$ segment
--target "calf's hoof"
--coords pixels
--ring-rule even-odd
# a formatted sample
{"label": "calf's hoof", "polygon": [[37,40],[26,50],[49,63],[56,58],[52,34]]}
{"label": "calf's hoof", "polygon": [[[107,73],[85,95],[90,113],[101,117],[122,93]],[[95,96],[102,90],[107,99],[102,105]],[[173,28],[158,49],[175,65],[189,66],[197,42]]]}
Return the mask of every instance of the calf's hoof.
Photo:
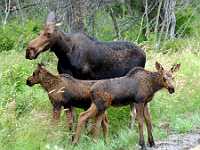
{"label": "calf's hoof", "polygon": [[77,140],[73,140],[72,143],[72,145],[77,145],[78,143],[78,141]]}
{"label": "calf's hoof", "polygon": [[155,146],[155,142],[153,141],[149,141],[149,145],[150,147],[154,147]]}
{"label": "calf's hoof", "polygon": [[141,146],[141,150],[146,150],[146,146],[144,142],[145,141],[140,142],[139,146],[140,145]]}
{"label": "calf's hoof", "polygon": [[97,139],[93,139],[93,142],[96,143],[97,143]]}
{"label": "calf's hoof", "polygon": [[74,145],[78,144],[78,139],[74,137],[76,136],[74,135],[72,135],[72,142],[70,142]]}
{"label": "calf's hoof", "polygon": [[107,144],[109,143],[109,141],[106,137],[106,139],[104,139],[104,143]]}
{"label": "calf's hoof", "polygon": [[141,148],[141,150],[147,150],[145,145],[142,145]]}

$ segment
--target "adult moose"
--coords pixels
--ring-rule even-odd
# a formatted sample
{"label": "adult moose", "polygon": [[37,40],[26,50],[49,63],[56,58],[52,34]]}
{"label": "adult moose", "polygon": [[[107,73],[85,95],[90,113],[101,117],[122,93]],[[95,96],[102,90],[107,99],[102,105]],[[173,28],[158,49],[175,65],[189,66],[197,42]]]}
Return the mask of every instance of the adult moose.
{"label": "adult moose", "polygon": [[86,80],[84,79],[94,80],[103,79],[123,76],[132,68],[137,66],[144,67],[146,62],[146,57],[144,51],[140,48],[135,45],[128,42],[123,41],[109,42],[101,42],[94,39],[90,37],[83,33],[65,33],[58,30],[56,23],[56,18],[54,13],[50,12],[47,18],[46,24],[38,37],[37,37],[29,43],[26,52],[26,58],[31,60],[36,59],[39,54],[50,49],[50,51],[54,52],[58,59],[57,69],[59,73],[67,73],[71,75],[76,78]]}

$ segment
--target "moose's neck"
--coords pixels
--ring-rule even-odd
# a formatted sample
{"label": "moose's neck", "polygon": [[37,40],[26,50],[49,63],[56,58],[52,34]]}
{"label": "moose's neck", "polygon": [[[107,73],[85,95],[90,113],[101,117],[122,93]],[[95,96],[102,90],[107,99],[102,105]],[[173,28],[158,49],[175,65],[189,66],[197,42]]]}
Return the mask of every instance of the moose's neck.
{"label": "moose's neck", "polygon": [[48,92],[49,92],[55,89],[60,85],[58,84],[62,81],[61,80],[59,77],[52,74],[48,72],[46,72],[41,78],[41,82],[40,83],[43,88]]}
{"label": "moose's neck", "polygon": [[56,40],[54,44],[51,49],[51,51],[53,51],[58,58],[59,59],[66,59],[68,52],[69,54],[70,49],[69,44],[68,46],[65,40],[65,36],[64,33],[63,33],[59,31],[56,39],[54,40]]}
{"label": "moose's neck", "polygon": [[163,88],[164,87],[159,73],[157,72],[151,72],[150,77],[151,75],[151,79],[152,87],[154,93]]}

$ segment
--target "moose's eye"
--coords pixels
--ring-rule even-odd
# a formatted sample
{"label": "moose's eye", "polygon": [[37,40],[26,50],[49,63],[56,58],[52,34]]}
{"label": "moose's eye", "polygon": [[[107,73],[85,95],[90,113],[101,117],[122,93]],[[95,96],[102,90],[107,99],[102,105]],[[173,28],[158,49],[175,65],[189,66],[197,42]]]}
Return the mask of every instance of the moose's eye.
{"label": "moose's eye", "polygon": [[166,82],[166,78],[163,78],[163,81]]}
{"label": "moose's eye", "polygon": [[45,34],[49,39],[51,36],[51,32],[50,34],[49,32]]}

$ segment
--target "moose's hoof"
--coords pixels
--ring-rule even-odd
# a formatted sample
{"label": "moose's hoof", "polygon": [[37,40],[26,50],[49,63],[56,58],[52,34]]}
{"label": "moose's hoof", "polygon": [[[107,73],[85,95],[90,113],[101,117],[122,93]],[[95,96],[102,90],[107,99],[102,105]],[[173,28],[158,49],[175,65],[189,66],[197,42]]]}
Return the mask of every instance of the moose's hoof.
{"label": "moose's hoof", "polygon": [[74,145],[78,144],[78,139],[74,137],[74,134],[72,137],[72,142],[70,142]]}
{"label": "moose's hoof", "polygon": [[78,141],[74,140],[72,141],[72,145],[77,145]]}
{"label": "moose's hoof", "polygon": [[154,147],[155,146],[155,142],[153,141],[149,141],[149,145],[150,147]]}
{"label": "moose's hoof", "polygon": [[145,145],[143,145],[142,147],[141,145],[141,150],[147,150]]}

